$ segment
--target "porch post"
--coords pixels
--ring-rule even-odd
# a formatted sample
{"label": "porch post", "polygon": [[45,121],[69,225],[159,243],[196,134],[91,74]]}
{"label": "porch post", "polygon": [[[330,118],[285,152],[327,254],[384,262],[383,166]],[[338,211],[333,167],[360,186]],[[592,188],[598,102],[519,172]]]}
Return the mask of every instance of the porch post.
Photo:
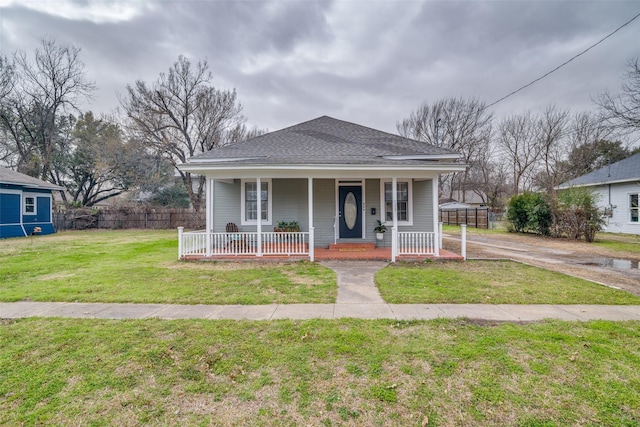
{"label": "porch post", "polygon": [[213,192],[214,180],[206,178],[205,197],[205,208],[206,228],[205,232],[206,250],[206,256],[209,257],[212,255],[212,249],[211,234],[213,230],[214,200],[213,196]]}
{"label": "porch post", "polygon": [[309,230],[309,253],[310,261],[313,262],[314,260],[314,228],[313,205],[313,178],[309,176],[308,181],[308,206],[309,214],[308,212]]}
{"label": "porch post", "polygon": [[396,261],[396,257],[398,253],[398,234],[397,226],[398,228],[397,213],[397,177],[394,176],[392,179],[392,217],[393,221],[392,236],[392,257],[391,261],[394,262]]}
{"label": "porch post", "polygon": [[178,226],[178,252],[179,256],[178,258],[179,260],[182,259],[183,253],[183,237],[184,227],[180,226],[179,228]]}
{"label": "porch post", "polygon": [[441,235],[441,228],[439,222],[439,214],[438,179],[433,177],[432,182],[432,194],[433,216],[434,243],[434,254],[436,257],[440,257]]}
{"label": "porch post", "polygon": [[467,257],[466,252],[466,231],[467,225],[462,223],[461,228],[461,254],[464,260],[466,261]]}
{"label": "porch post", "polygon": [[257,176],[256,180],[257,192],[257,229],[256,227],[257,235],[257,256],[262,256],[262,237],[261,232],[262,234],[262,212],[261,201],[262,203],[261,197],[262,193],[261,188],[261,178]]}

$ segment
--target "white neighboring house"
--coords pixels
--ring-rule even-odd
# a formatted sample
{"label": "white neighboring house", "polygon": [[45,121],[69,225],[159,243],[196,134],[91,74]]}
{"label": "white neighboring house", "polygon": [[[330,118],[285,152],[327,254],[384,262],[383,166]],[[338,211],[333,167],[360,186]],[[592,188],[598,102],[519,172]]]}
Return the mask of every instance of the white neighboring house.
{"label": "white neighboring house", "polygon": [[572,187],[588,187],[599,196],[598,205],[605,213],[606,224],[603,231],[632,234],[640,234],[640,214],[639,210],[640,194],[640,152],[625,159],[602,168],[562,184],[557,188],[564,189]]}

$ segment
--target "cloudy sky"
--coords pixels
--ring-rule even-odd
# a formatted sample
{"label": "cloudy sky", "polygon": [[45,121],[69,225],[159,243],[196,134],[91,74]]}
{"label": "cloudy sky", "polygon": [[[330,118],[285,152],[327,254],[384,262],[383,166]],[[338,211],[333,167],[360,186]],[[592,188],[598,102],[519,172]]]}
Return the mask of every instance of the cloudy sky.
{"label": "cloudy sky", "polygon": [[[640,1],[432,1],[428,0],[320,1],[294,0],[263,1],[177,0],[82,1],[44,0],[0,0],[0,52],[8,56],[17,49],[32,53],[43,36],[55,38],[58,42],[78,45],[89,76],[99,87],[94,101],[81,107],[106,114],[118,107],[118,95],[138,79],[152,82],[182,54],[195,62],[208,59],[216,88],[236,88],[249,124],[273,130],[325,115],[396,133],[396,123],[424,102],[431,103],[445,97],[476,97],[488,104],[537,78],[592,45],[640,12]],[[497,116],[528,110],[538,110],[550,104],[576,111],[595,110],[592,99],[605,90],[618,92],[629,58],[640,56],[640,17],[606,41],[543,80],[493,107]]]}

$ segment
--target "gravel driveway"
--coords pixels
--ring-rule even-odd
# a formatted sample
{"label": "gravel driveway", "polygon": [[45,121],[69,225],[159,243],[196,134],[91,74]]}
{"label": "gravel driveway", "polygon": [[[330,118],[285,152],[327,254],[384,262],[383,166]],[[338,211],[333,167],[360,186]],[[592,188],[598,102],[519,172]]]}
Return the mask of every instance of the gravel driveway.
{"label": "gravel driveway", "polygon": [[[593,244],[517,234],[477,234],[467,233],[467,258],[472,259],[510,259],[541,267],[546,269],[560,272],[606,285],[623,289],[640,297],[640,252],[627,252],[613,251]],[[460,235],[443,233],[443,248],[460,252]]]}

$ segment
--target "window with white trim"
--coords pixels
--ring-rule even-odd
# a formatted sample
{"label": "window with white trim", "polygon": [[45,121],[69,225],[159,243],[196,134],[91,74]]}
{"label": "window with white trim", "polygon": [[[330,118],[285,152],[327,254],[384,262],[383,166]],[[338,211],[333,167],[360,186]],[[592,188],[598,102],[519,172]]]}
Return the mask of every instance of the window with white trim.
{"label": "window with white trim", "polygon": [[[412,180],[398,180],[396,189],[397,199],[397,217],[399,225],[412,225]],[[383,192],[382,198],[383,216],[385,222],[393,222],[393,200],[392,181],[384,181],[382,186]]]}
{"label": "window with white trim", "polygon": [[640,193],[629,194],[629,214],[630,222],[635,223],[640,223],[640,209],[639,205],[640,199]]}
{"label": "window with white trim", "polygon": [[25,196],[24,199],[24,214],[27,215],[35,215],[36,213],[36,197],[30,196]]}
{"label": "window with white trim", "polygon": [[271,217],[272,207],[272,192],[270,179],[261,179],[261,190],[258,192],[256,180],[243,180],[241,182],[241,216],[242,214],[241,224],[246,225],[257,224],[258,206],[260,202],[262,224],[269,225],[272,223]]}

